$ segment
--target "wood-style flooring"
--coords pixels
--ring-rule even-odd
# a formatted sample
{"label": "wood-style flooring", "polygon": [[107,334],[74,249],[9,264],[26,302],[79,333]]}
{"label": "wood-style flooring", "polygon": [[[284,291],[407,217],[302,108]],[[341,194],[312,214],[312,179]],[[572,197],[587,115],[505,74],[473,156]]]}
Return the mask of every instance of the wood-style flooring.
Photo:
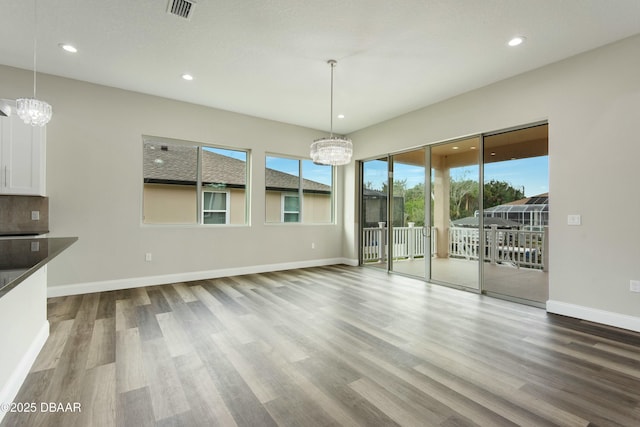
{"label": "wood-style flooring", "polygon": [[[35,413],[7,413],[1,426],[330,426],[640,426],[640,334],[548,314],[544,310],[430,284],[368,268],[333,266],[251,275],[49,299],[50,336],[15,401],[38,404]],[[81,412],[40,412],[40,403],[81,404]]]}

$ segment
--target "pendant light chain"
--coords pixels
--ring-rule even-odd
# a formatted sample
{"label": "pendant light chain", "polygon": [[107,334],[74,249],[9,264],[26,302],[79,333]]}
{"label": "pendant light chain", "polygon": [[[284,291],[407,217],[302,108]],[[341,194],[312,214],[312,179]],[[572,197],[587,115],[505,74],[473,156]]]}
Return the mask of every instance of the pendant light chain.
{"label": "pendant light chain", "polygon": [[328,63],[330,64],[331,70],[331,75],[330,84],[331,88],[330,97],[330,138],[334,137],[333,136],[333,112],[334,90],[334,69],[336,65],[336,61],[334,60],[329,60]]}
{"label": "pendant light chain", "polygon": [[44,101],[36,99],[37,87],[37,32],[38,28],[37,19],[37,0],[33,0],[34,8],[33,12],[34,22],[33,57],[33,98],[20,98],[16,100],[16,108],[18,116],[27,124],[34,126],[44,126],[49,122],[52,116],[52,109],[51,105]]}
{"label": "pendant light chain", "polygon": [[36,75],[37,53],[37,32],[38,28],[37,17],[37,0],[34,0],[34,29],[33,52],[33,98],[36,99]]}

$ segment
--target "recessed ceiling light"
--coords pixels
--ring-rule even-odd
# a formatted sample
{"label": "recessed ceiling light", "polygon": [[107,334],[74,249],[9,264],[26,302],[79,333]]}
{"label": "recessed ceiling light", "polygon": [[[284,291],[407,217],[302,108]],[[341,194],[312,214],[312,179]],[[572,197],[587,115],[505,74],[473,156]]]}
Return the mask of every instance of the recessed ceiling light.
{"label": "recessed ceiling light", "polygon": [[495,156],[497,154],[495,152],[491,152],[490,154],[491,156]]}
{"label": "recessed ceiling light", "polygon": [[471,146],[470,148],[471,150],[475,150],[477,148],[475,146]]}
{"label": "recessed ceiling light", "polygon": [[345,117],[345,115],[343,114],[338,114],[337,117],[339,119],[344,119]]}
{"label": "recessed ceiling light", "polygon": [[182,75],[182,77],[184,80],[191,81],[195,78],[190,74],[189,74],[186,73]]}
{"label": "recessed ceiling light", "polygon": [[457,146],[453,146],[452,148],[453,150],[457,150],[460,148]]}
{"label": "recessed ceiling light", "polygon": [[517,37],[513,37],[508,43],[509,46],[513,47],[517,46],[521,44],[525,41],[525,37],[521,36],[515,36]]}
{"label": "recessed ceiling light", "polygon": [[70,44],[60,43],[59,46],[64,50],[71,53],[77,53],[78,51],[76,47]]}

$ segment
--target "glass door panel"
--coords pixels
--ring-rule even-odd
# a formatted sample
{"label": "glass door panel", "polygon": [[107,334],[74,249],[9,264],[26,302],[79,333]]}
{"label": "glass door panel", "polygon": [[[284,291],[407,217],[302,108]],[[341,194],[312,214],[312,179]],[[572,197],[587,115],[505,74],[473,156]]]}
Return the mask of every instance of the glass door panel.
{"label": "glass door panel", "polygon": [[427,237],[429,231],[425,226],[426,211],[425,213],[426,149],[422,148],[408,152],[392,155],[392,172],[393,170],[391,209],[392,215],[391,228],[389,240],[392,241],[390,270],[397,272],[422,278],[426,278],[426,271],[430,250]]}
{"label": "glass door panel", "polygon": [[480,137],[467,139],[431,146],[431,181],[430,185],[431,201],[431,231],[434,248],[431,260],[431,281],[467,288],[479,289],[479,260],[481,256],[481,237],[479,231],[479,218],[480,170],[479,165]]}
{"label": "glass door panel", "polygon": [[483,219],[487,244],[485,261],[483,265],[483,291],[542,304],[548,300],[548,224],[549,210],[548,177],[548,124],[488,136],[484,137],[484,188]]}
{"label": "glass door panel", "polygon": [[388,247],[387,242],[389,173],[388,169],[389,161],[385,158],[376,159],[362,162],[361,175],[361,198],[362,213],[361,224],[361,265],[388,270]]}

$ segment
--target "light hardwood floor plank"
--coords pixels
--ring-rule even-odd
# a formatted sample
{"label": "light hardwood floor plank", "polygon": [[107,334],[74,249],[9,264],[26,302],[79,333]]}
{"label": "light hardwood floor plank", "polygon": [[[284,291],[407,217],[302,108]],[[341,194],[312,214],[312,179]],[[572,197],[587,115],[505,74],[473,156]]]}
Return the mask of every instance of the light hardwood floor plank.
{"label": "light hardwood floor plank", "polygon": [[171,417],[190,410],[183,388],[178,376],[166,342],[162,337],[157,339],[142,341],[142,356],[145,373],[148,383],[149,392],[156,421]]}
{"label": "light hardwood floor plank", "polygon": [[189,403],[193,416],[197,421],[197,425],[208,426],[227,426],[232,427],[237,426],[237,424],[212,380],[206,368],[196,353],[188,353],[175,358],[176,369],[184,389],[186,398]]}
{"label": "light hardwood floor plank", "polygon": [[115,361],[115,352],[116,348],[115,343],[116,336],[115,323],[115,317],[108,317],[96,319],[90,343],[86,369],[90,369],[100,365],[114,363]]}
{"label": "light hardwood floor plank", "polygon": [[116,376],[117,392],[121,394],[147,386],[147,380],[145,374],[140,335],[137,327],[116,332]]}
{"label": "light hardwood floor plank", "polygon": [[37,358],[31,370],[33,372],[50,369],[55,367],[60,359],[75,319],[69,319],[67,320],[59,321],[51,324],[49,337]]}
{"label": "light hardwood floor plank", "polygon": [[81,409],[81,413],[71,413],[67,415],[69,426],[74,425],[78,427],[92,426],[93,427],[112,427],[116,425],[116,407],[117,403],[116,380],[116,364],[114,363],[100,365],[88,370],[83,386],[82,394]]}

